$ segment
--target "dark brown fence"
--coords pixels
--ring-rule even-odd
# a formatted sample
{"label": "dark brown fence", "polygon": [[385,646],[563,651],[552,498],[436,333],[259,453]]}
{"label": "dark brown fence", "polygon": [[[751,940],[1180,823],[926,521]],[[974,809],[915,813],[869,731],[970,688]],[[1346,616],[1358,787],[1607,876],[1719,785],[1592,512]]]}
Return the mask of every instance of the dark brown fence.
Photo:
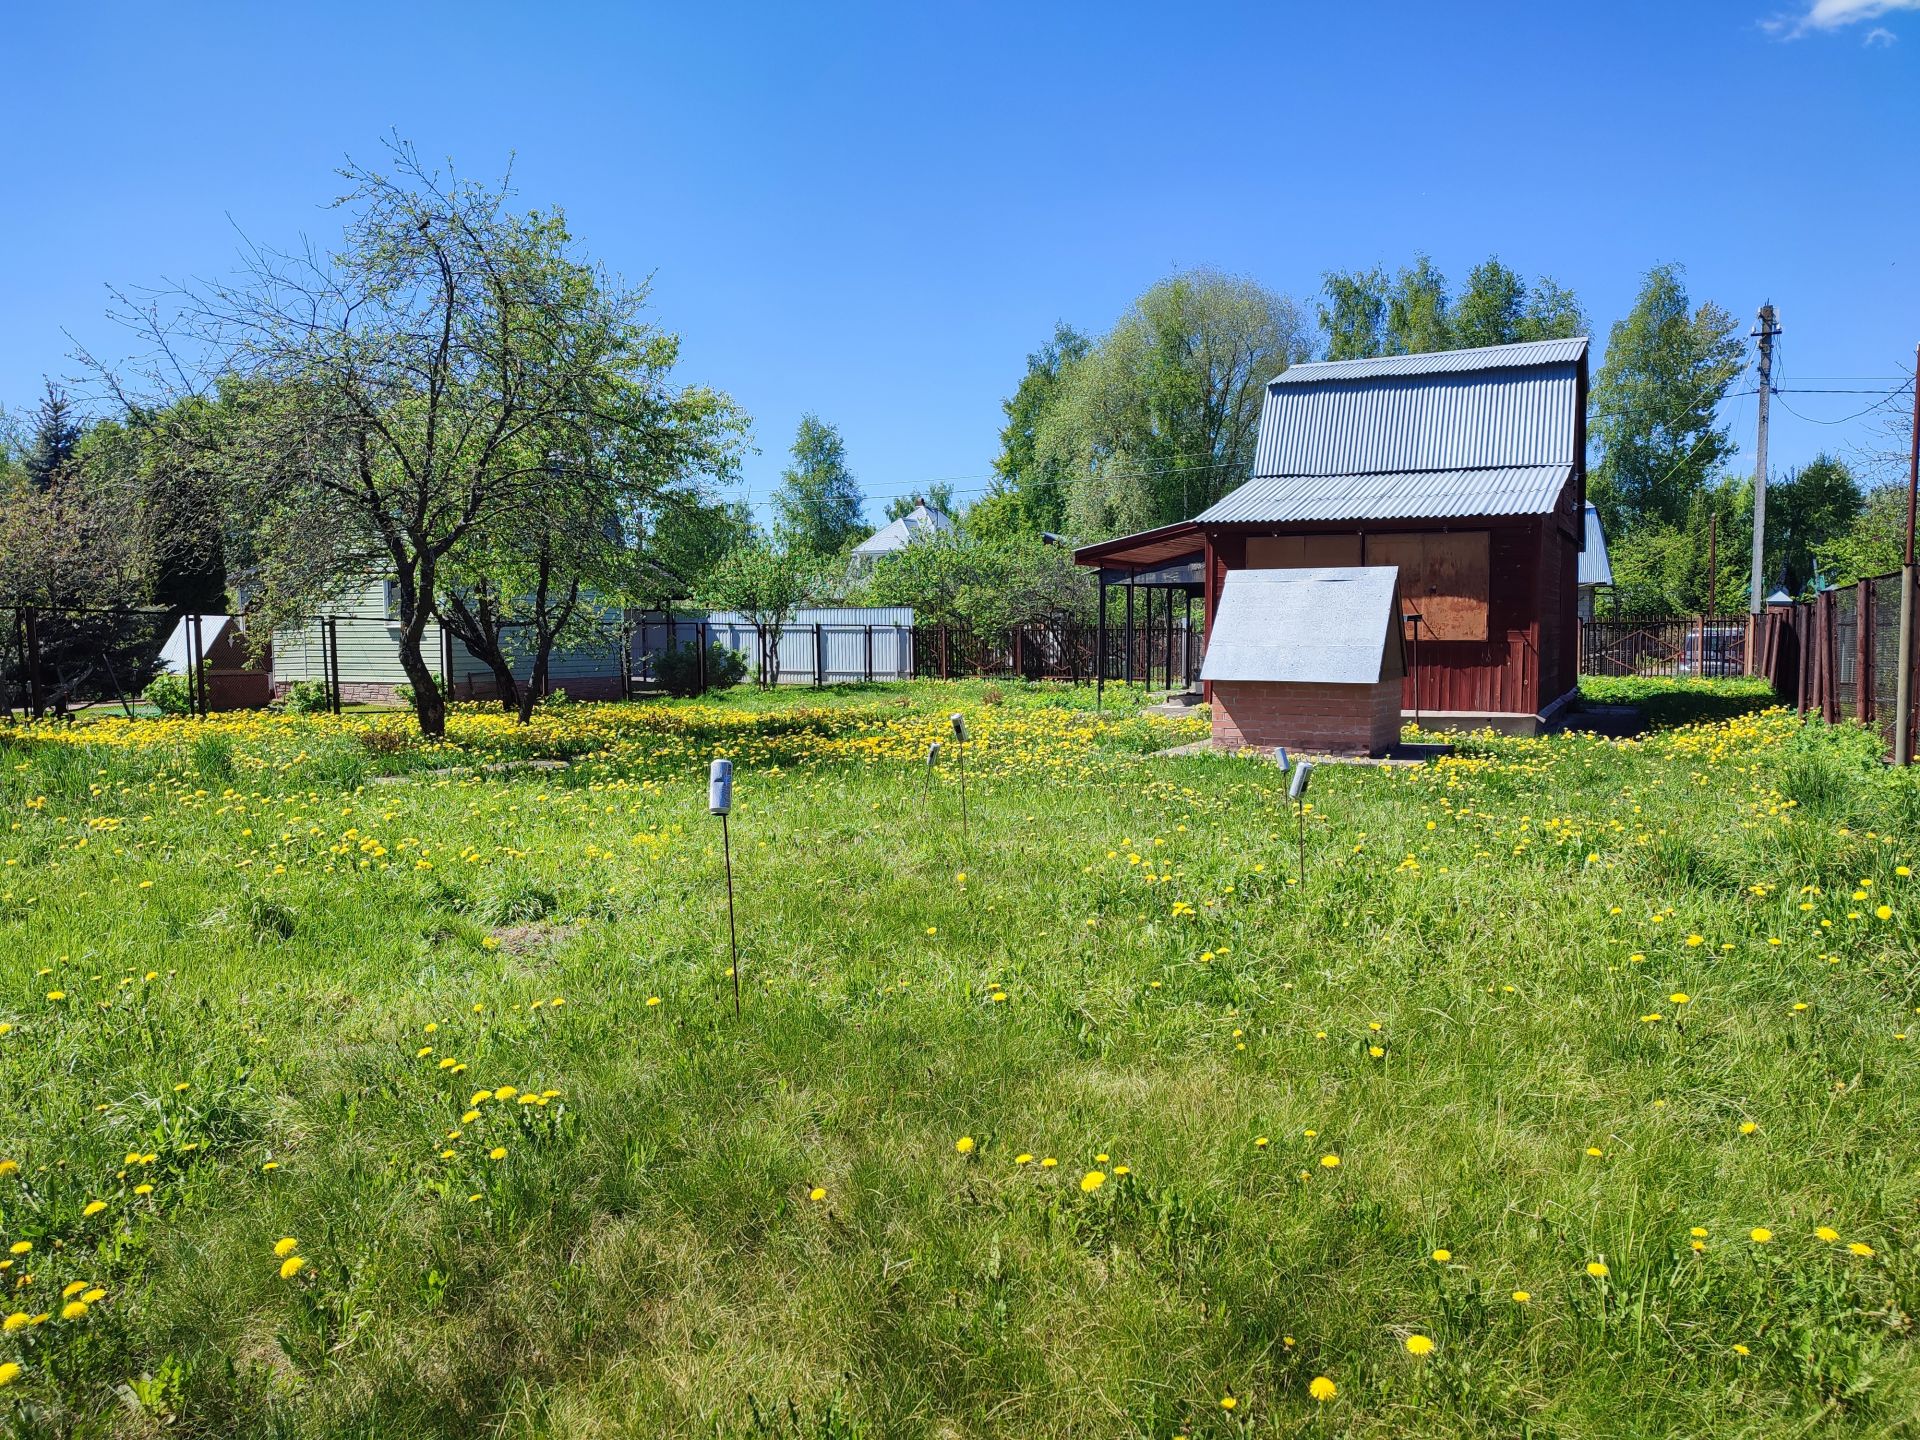
{"label": "dark brown fence", "polygon": [[[1900,663],[1898,630],[1901,576],[1896,572],[1820,593],[1813,601],[1771,607],[1760,620],[1757,673],[1769,675],[1779,693],[1804,711],[1818,713],[1831,722],[1853,720],[1877,730],[1891,747],[1899,720],[1896,703]],[[1906,717],[1910,742],[1915,733],[1915,714]]]}
{"label": "dark brown fence", "polygon": [[1746,673],[1747,624],[1744,617],[1739,620],[1694,618],[1633,621],[1585,621],[1580,626],[1580,674],[1593,676],[1706,677],[1738,676]]}
{"label": "dark brown fence", "polygon": [[1137,623],[1130,634],[1124,624],[1109,624],[1104,655],[1097,662],[1101,633],[1096,625],[1067,621],[1027,625],[992,636],[980,636],[960,626],[916,625],[913,634],[914,675],[919,678],[1017,678],[1084,683],[1102,680],[1176,689],[1197,685],[1205,645],[1200,628],[1176,619],[1171,625]]}
{"label": "dark brown fence", "polygon": [[[1767,678],[1783,701],[1832,722],[1854,721],[1879,731],[1889,748],[1894,744],[1898,715],[1900,574],[1895,572],[1825,591],[1811,600],[1771,606],[1759,617],[1585,622],[1580,630],[1582,675],[1715,676],[1750,674]],[[1920,645],[1916,645],[1915,698],[1920,701]],[[1916,712],[1906,716],[1910,740],[1916,735]]]}

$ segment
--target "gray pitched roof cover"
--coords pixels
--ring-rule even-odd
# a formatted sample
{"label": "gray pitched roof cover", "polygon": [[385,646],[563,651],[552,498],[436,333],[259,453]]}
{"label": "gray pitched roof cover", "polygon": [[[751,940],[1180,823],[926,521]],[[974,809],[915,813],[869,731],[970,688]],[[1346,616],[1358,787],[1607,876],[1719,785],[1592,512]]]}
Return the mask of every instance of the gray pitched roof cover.
{"label": "gray pitched roof cover", "polygon": [[854,555],[873,556],[895,552],[920,539],[953,529],[953,522],[941,511],[921,503],[906,515],[880,528],[854,549]]}
{"label": "gray pitched roof cover", "polygon": [[1588,341],[1580,338],[1468,350],[1294,366],[1270,382],[1262,412],[1252,479],[1197,517],[1200,523],[1320,521],[1543,513],[1551,512],[1576,463],[1577,406]]}
{"label": "gray pitched roof cover", "polygon": [[1577,579],[1578,586],[1611,585],[1613,581],[1604,535],[1597,507],[1590,503],[1585,506],[1584,529],[1584,548],[1579,557]]}
{"label": "gray pitched roof cover", "polygon": [[1203,681],[1267,681],[1372,685],[1382,678],[1387,644],[1397,639],[1397,566],[1370,566],[1338,568],[1240,569],[1228,571],[1202,665]]}

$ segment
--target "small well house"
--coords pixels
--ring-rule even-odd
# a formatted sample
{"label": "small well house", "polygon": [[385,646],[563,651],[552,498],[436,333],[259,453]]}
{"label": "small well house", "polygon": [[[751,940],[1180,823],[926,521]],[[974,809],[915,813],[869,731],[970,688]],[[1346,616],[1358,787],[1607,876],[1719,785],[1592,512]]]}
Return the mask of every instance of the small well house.
{"label": "small well house", "polygon": [[1234,570],[1225,575],[1202,670],[1211,692],[1212,743],[1224,749],[1284,747],[1308,752],[1379,755],[1394,747],[1401,730],[1401,685],[1406,672],[1397,566]]}

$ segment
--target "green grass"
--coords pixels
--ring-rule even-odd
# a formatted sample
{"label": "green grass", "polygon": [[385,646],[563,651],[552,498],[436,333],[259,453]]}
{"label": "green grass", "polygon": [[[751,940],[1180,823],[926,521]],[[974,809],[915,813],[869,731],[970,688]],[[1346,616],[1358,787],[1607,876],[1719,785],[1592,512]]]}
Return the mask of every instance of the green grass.
{"label": "green grass", "polygon": [[[7,1271],[22,1324],[0,1340],[22,1373],[0,1393],[0,1419],[20,1435],[375,1436],[1911,1435],[1920,1383],[1909,1318],[1920,1308],[1915,946],[1916,786],[1880,766],[1871,736],[1769,712],[1631,741],[1481,739],[1436,765],[1318,769],[1301,886],[1281,776],[1250,759],[1155,756],[1196,728],[1134,714],[1139,696],[1007,687],[919,685],[556,711],[530,733],[463,711],[449,745],[416,747],[394,720],[146,722],[13,735],[0,756],[0,1022],[0,1239],[33,1244]],[[720,749],[740,758],[733,823],[745,1014],[732,1016],[719,830],[704,810],[706,758]],[[953,745],[929,786],[921,755],[957,707],[972,721],[965,838]],[[107,1292],[81,1316],[57,1319],[73,1280]],[[565,770],[484,769],[545,754],[571,758]],[[507,1084],[546,1103],[471,1098]],[[281,1279],[283,1236],[306,1267]]]}
{"label": "green grass", "polygon": [[1580,697],[1589,703],[1636,706],[1650,727],[1661,728],[1726,719],[1766,709],[1777,704],[1770,681],[1760,677],[1704,678],[1669,678],[1638,676],[1583,676],[1580,681]]}

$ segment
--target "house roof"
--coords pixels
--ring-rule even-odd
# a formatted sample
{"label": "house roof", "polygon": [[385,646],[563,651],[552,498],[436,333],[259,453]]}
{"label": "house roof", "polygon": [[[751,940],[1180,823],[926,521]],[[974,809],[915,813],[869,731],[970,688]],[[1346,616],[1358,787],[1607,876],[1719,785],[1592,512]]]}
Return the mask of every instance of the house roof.
{"label": "house roof", "polygon": [[854,549],[853,555],[872,557],[901,550],[915,541],[953,529],[953,522],[945,513],[922,502],[915,505],[912,511],[880,528]]}
{"label": "house roof", "polygon": [[1368,685],[1383,679],[1387,645],[1399,643],[1396,566],[1232,570],[1226,573],[1217,615],[1208,638],[1201,678],[1210,681],[1266,681]]}
{"label": "house roof", "polygon": [[1612,585],[1613,581],[1605,539],[1597,507],[1589,502],[1585,507],[1584,547],[1579,557],[1577,579],[1578,586]]}
{"label": "house roof", "polygon": [[1579,442],[1588,342],[1582,337],[1460,351],[1297,365],[1270,382],[1262,412],[1251,480],[1196,517],[1199,524],[1507,515],[1549,513],[1582,459]]}
{"label": "house roof", "polygon": [[[194,656],[188,621],[183,618],[177,622],[160,649],[156,667],[159,673],[185,675]],[[206,651],[211,651],[213,646],[219,641],[235,618],[227,615],[207,615],[200,617],[202,641]]]}

